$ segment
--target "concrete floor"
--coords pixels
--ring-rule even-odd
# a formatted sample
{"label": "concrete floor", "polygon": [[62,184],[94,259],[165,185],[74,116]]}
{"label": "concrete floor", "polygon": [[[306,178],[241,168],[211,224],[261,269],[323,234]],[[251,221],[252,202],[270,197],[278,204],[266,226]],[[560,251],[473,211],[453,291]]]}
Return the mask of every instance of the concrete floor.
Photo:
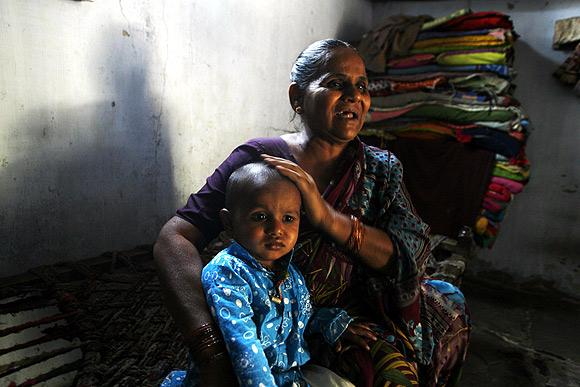
{"label": "concrete floor", "polygon": [[485,275],[486,281],[467,276],[461,286],[467,299],[472,315],[473,329],[469,352],[460,386],[527,386],[580,386],[580,336],[578,332],[580,313],[580,301],[567,298],[552,291],[533,289],[521,289],[517,291],[507,291],[501,276],[496,277]]}

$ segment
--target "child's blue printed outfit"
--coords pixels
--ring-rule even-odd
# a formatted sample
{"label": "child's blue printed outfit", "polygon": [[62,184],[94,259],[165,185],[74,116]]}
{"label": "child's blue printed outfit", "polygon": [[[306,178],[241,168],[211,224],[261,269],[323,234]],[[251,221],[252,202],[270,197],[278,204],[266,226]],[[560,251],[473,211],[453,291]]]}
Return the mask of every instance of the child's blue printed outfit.
{"label": "child's blue printed outfit", "polygon": [[[344,310],[337,308],[322,308],[313,310],[308,290],[303,277],[297,269],[285,259],[289,276],[280,286],[281,294],[277,294],[274,282],[276,278],[273,272],[265,268],[236,242],[223,250],[202,270],[202,282],[211,312],[221,329],[235,372],[242,386],[286,386],[294,384],[305,385],[300,369],[310,358],[306,343],[304,338],[305,334],[320,333],[329,344],[333,344],[346,329],[352,319]],[[270,299],[280,296],[281,302],[277,304]]]}

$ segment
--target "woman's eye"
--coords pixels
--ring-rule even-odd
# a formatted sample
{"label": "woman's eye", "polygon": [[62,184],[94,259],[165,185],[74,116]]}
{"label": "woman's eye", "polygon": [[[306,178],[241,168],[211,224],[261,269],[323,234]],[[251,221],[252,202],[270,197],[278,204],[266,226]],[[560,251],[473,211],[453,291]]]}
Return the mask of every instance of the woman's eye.
{"label": "woman's eye", "polygon": [[328,84],[329,87],[334,89],[338,89],[342,88],[342,82],[338,80],[331,80]]}
{"label": "woman's eye", "polygon": [[366,92],[367,90],[367,85],[363,83],[362,83],[358,85],[359,90],[363,91],[361,92]]}

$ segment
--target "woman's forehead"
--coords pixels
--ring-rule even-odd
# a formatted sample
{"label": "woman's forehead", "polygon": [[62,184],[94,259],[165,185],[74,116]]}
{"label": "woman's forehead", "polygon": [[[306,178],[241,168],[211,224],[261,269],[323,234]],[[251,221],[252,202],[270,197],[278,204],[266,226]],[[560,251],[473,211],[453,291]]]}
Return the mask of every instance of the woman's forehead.
{"label": "woman's forehead", "polygon": [[321,70],[322,73],[335,73],[356,76],[366,77],[366,72],[363,60],[357,52],[350,48],[339,48],[332,51],[329,55],[325,65]]}

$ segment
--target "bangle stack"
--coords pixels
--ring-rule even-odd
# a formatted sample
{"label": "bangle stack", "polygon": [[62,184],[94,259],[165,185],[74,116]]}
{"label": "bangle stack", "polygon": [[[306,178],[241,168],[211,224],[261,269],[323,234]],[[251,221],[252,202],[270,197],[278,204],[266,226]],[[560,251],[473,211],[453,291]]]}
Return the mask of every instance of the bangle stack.
{"label": "bangle stack", "polygon": [[360,219],[353,215],[350,216],[352,222],[352,226],[350,236],[346,242],[345,247],[354,254],[358,254],[361,248],[364,239],[365,229],[363,224]]}
{"label": "bangle stack", "polygon": [[226,355],[226,350],[221,333],[214,323],[206,323],[193,331],[192,335],[193,337],[189,344],[190,353],[195,363],[200,364],[208,363]]}

